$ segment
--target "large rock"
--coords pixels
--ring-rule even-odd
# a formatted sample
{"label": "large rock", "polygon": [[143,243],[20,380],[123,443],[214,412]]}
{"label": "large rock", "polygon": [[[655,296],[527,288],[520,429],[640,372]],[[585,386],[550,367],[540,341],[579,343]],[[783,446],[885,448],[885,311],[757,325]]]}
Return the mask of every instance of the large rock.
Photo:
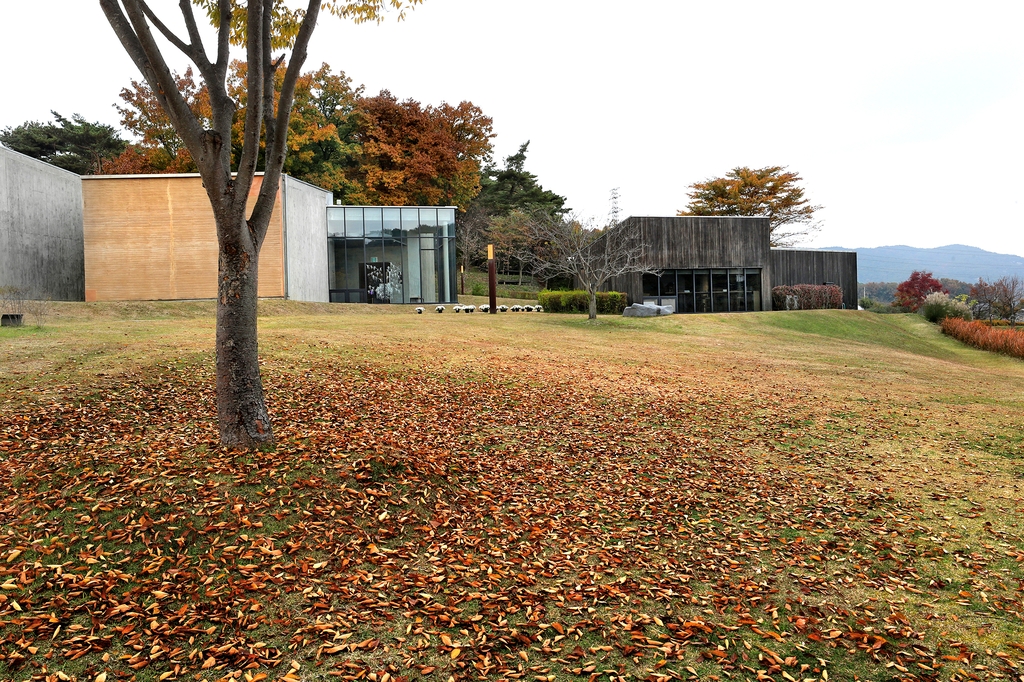
{"label": "large rock", "polygon": [[651,304],[645,304],[635,303],[624,309],[623,316],[628,317],[653,317],[667,315],[671,315],[673,312],[671,306],[662,306]]}

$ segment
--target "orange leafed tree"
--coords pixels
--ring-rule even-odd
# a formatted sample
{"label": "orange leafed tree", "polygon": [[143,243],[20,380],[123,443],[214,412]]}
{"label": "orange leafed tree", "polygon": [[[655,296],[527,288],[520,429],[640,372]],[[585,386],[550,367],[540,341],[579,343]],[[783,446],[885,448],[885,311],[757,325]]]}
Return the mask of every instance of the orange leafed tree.
{"label": "orange leafed tree", "polygon": [[791,246],[807,238],[819,229],[813,214],[822,207],[813,205],[804,197],[804,190],[797,184],[803,179],[797,174],[779,165],[757,169],[742,167],[734,168],[723,177],[709,179],[691,185],[689,194],[690,202],[686,209],[678,211],[677,215],[698,216],[760,216],[769,218],[771,229],[770,243],[773,247]]}
{"label": "orange leafed tree", "polygon": [[444,103],[437,107],[425,106],[414,100],[398,101],[389,91],[382,91],[378,96],[360,99],[355,140],[360,146],[355,180],[363,189],[350,197],[351,202],[375,205],[453,205],[465,207],[479,191],[481,162],[489,157],[492,121],[476,106],[466,101],[455,107]]}

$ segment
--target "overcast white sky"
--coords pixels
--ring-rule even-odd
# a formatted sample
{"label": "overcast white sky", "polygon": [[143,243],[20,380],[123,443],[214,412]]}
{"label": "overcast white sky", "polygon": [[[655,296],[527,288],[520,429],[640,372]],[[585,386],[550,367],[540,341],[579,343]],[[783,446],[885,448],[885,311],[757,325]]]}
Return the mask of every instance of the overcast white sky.
{"label": "overcast white sky", "polygon": [[[352,25],[327,17],[316,30],[307,67],[326,62],[374,94],[381,89],[426,103],[472,101],[494,119],[496,160],[513,153],[522,142],[531,140],[527,166],[547,188],[566,196],[574,210],[600,218],[607,214],[609,189],[619,187],[623,215],[672,215],[686,204],[688,185],[738,166],[785,165],[801,174],[808,197],[822,209],[823,232],[809,245],[859,247],[899,244],[927,247],[961,243],[1024,256],[1024,39],[1024,1],[914,2],[805,2],[638,0],[628,3],[593,0],[427,0],[400,23]],[[117,42],[95,0],[54,0],[39,17],[38,2],[0,0],[5,67],[0,75],[0,128],[50,118],[50,109],[115,124],[117,93],[138,73]],[[175,17],[176,1],[153,0],[155,6]]]}

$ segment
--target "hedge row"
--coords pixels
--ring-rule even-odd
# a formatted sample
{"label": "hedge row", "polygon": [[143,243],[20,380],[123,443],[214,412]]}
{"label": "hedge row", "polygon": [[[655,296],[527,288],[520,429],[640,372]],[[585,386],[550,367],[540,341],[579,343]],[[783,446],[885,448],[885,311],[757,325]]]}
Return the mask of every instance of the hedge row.
{"label": "hedge row", "polygon": [[820,309],[837,309],[842,307],[843,297],[841,288],[836,285],[819,285],[800,284],[776,286],[772,290],[772,305],[774,310],[782,310],[799,309],[803,310]]}
{"label": "hedge row", "polygon": [[[542,290],[538,295],[538,301],[547,312],[562,313],[589,313],[589,294],[585,291],[580,290],[568,291],[554,291]],[[617,292],[597,292],[597,313],[602,314],[609,314],[616,315],[621,314],[627,304],[625,294]]]}
{"label": "hedge row", "polygon": [[1018,358],[1024,359],[1024,334],[1013,329],[1001,328],[995,328],[979,321],[967,321],[956,318],[946,318],[940,323],[943,333],[964,343],[980,349],[1003,354]]}

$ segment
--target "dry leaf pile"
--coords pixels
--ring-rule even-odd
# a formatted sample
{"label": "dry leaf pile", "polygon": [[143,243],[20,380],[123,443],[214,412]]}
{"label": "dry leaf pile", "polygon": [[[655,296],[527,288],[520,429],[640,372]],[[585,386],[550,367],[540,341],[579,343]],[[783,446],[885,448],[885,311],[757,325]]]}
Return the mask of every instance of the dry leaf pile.
{"label": "dry leaf pile", "polygon": [[[266,370],[279,443],[273,452],[242,455],[216,447],[211,374],[205,363],[101,380],[89,390],[67,387],[66,399],[4,413],[0,422],[0,676],[12,679],[366,679],[382,682],[416,679],[607,680],[739,679],[752,680],[1024,680],[1024,646],[1013,644],[1021,630],[1024,548],[1015,528],[985,521],[968,488],[901,490],[865,453],[868,446],[908,433],[909,416],[866,437],[834,414],[842,406],[777,383],[753,389],[709,379],[674,382],[659,372],[505,367],[497,380],[461,367],[389,370],[386,365],[326,358],[312,367],[278,362]],[[953,459],[963,451],[931,433]]]}

